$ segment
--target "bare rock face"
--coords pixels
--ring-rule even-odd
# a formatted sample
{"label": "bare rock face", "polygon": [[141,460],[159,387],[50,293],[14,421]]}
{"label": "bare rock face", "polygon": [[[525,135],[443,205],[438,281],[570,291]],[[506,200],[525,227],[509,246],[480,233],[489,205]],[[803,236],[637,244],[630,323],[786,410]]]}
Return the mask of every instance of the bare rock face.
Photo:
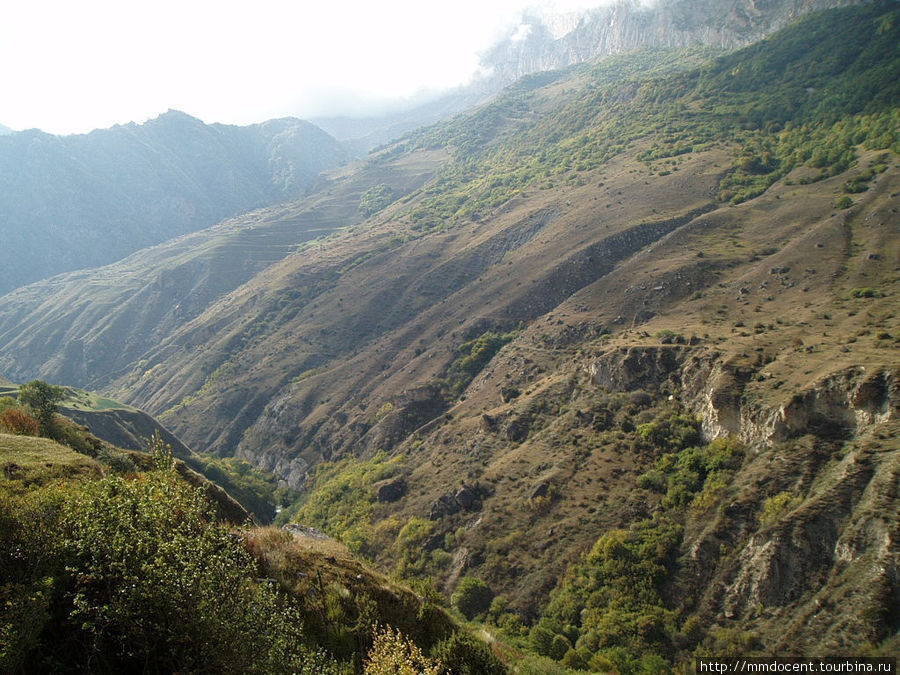
{"label": "bare rock face", "polygon": [[636,346],[611,351],[590,362],[586,368],[595,384],[617,391],[675,388],[682,392],[682,398],[703,420],[703,431],[708,438],[732,435],[749,444],[779,442],[807,432],[826,438],[845,438],[858,433],[865,428],[897,417],[900,412],[900,373],[888,367],[870,370],[860,367],[852,367],[837,371],[807,386],[800,392],[769,404],[747,402],[743,392],[757,371],[733,357],[725,357],[718,351],[706,347],[665,346]]}
{"label": "bare rock face", "polygon": [[731,566],[731,580],[727,582],[720,608],[727,619],[745,618],[762,609],[772,617],[783,615],[794,617],[782,632],[779,648],[787,648],[804,635],[816,634],[821,643],[840,647],[845,635],[856,635],[875,642],[896,629],[896,617],[872,615],[875,608],[896,606],[900,585],[900,532],[897,527],[896,487],[900,478],[900,466],[895,453],[876,456],[866,450],[852,453],[822,481],[823,486],[801,505],[783,516],[778,522],[757,532],[740,552]]}
{"label": "bare rock face", "polygon": [[494,78],[508,84],[527,74],[562,68],[594,58],[646,48],[665,48],[703,46],[731,49],[759,40],[809,11],[859,4],[860,0],[663,0],[654,4],[637,0],[618,0],[617,2],[583,12],[559,16],[529,16],[513,38],[499,44],[485,56],[484,64],[490,67]]}
{"label": "bare rock face", "polygon": [[430,520],[437,520],[445,516],[450,516],[463,511],[475,511],[481,509],[482,503],[477,488],[475,488],[464,485],[456,490],[440,496],[431,506],[430,515]]}
{"label": "bare rock face", "polygon": [[[685,570],[691,568],[699,607],[716,621],[756,621],[758,626],[777,626],[768,637],[774,649],[797,649],[808,640],[839,650],[849,634],[877,643],[896,629],[896,616],[877,609],[895,606],[900,590],[900,537],[897,487],[900,483],[900,459],[888,442],[900,416],[900,372],[894,367],[844,367],[816,380],[791,395],[748,396],[746,390],[758,372],[737,355],[728,356],[706,347],[635,346],[606,352],[586,366],[595,384],[620,391],[677,387],[685,403],[704,419],[704,432],[710,437],[734,435],[753,449],[732,501],[685,535]],[[784,497],[774,514],[765,512],[767,500]],[[827,450],[834,447],[847,448],[841,457]]]}

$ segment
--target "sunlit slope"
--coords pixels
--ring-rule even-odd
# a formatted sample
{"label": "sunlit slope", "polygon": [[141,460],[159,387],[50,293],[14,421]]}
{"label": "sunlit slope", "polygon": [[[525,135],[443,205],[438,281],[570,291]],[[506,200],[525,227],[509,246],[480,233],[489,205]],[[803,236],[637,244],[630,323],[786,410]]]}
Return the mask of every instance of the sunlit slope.
{"label": "sunlit slope", "polygon": [[[745,254],[769,285],[779,284],[776,301],[787,298],[765,257],[810,235],[800,227],[834,226],[851,217],[882,224],[883,232],[872,230],[871,250],[852,249],[874,273],[890,275],[894,154],[855,148],[857,141],[877,148],[891,144],[890,122],[897,109],[865,96],[865,87],[897,68],[896,46],[883,28],[892,13],[870,9],[818,16],[770,44],[683,75],[667,76],[669,60],[646,54],[624,66],[632,79],[614,80],[610,64],[524,83],[484,110],[411,139],[411,147],[447,146],[456,158],[428,188],[394,204],[366,224],[275,265],[177,333],[167,345],[147,354],[147,363],[116,382],[124,394],[157,412],[198,446],[253,455],[265,446],[273,461],[300,451],[310,459],[353,447],[368,433],[379,407],[405,389],[426,386],[443,376],[459,345],[489,329],[506,331],[545,315],[563,302],[587,297],[579,305],[596,330],[614,331],[635,325],[699,292],[716,291],[721,276]],[[842,45],[840,60],[820,62],[832,24],[848,25],[849,16],[858,42]],[[844,245],[819,243],[802,269],[818,267],[817,257],[846,251]],[[725,87],[741,58],[759,77]],[[833,99],[842,93],[845,120],[832,126]],[[775,184],[781,190],[762,206],[751,198]],[[804,72],[819,86],[813,94],[797,86]],[[737,220],[754,244],[732,240]],[[637,274],[648,280],[636,287],[621,280]],[[719,308],[708,306],[706,321],[717,323]],[[641,80],[645,71],[662,73],[662,79]],[[854,90],[846,69],[860,73]],[[438,394],[431,412],[446,404]],[[853,207],[836,208],[845,197]]]}

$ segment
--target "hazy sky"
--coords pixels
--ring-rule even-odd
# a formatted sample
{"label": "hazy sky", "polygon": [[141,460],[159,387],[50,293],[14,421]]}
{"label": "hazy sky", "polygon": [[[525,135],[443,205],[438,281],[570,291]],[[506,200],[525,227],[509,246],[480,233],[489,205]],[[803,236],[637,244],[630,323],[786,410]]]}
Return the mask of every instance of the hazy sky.
{"label": "hazy sky", "polygon": [[17,130],[36,127],[56,134],[79,133],[130,121],[142,122],[173,107],[210,122],[245,124],[281,116],[365,112],[363,102],[412,96],[426,89],[441,89],[465,82],[478,67],[478,52],[516,28],[523,7],[549,4],[560,10],[599,4],[605,0],[439,0],[327,0],[152,0],[19,0],[6,4],[0,19],[0,102],[0,123]]}

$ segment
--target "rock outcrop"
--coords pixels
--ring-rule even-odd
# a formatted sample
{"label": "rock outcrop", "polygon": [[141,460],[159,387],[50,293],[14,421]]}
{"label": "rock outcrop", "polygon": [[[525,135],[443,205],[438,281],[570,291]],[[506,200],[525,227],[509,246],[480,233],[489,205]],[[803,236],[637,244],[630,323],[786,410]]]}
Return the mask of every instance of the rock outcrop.
{"label": "rock outcrop", "polygon": [[808,433],[830,438],[857,435],[867,427],[896,418],[900,412],[900,372],[890,367],[868,369],[857,366],[839,370],[806,386],[795,394],[771,395],[768,402],[745,396],[748,385],[761,368],[750,365],[742,357],[727,357],[714,348],[666,345],[662,346],[636,346],[609,351],[585,366],[594,384],[618,391],[632,391],[649,388],[660,391],[679,391],[681,400],[702,418],[704,434],[709,438],[732,435],[749,444],[770,444]]}
{"label": "rock outcrop", "polygon": [[490,50],[483,59],[483,65],[494,81],[508,84],[530,73],[559,69],[598,57],[643,49],[700,46],[733,49],[761,39],[808,11],[859,4],[861,0],[777,0],[763,3],[753,0],[662,0],[652,3],[635,0],[619,0],[597,8],[563,15],[531,15],[526,17],[516,33]]}

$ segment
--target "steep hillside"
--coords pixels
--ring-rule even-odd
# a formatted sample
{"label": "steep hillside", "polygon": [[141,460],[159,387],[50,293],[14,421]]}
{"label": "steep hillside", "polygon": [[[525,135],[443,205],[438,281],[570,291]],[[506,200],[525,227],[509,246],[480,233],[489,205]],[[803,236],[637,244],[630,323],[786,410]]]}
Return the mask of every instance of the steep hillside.
{"label": "steep hillside", "polygon": [[[91,459],[49,439],[0,433],[0,549],[0,599],[0,668],[4,672],[182,672],[343,674],[362,671],[363,663],[400,658],[413,653],[439,671],[500,673],[505,671],[486,646],[462,628],[440,606],[365,566],[340,544],[313,530],[235,527],[242,519],[239,507],[162,453],[106,456]],[[389,626],[390,645],[377,648]]]}
{"label": "steep hillside", "polygon": [[[405,576],[435,578],[447,594],[484,583],[499,600],[473,609],[505,637],[572,668],[642,672],[701,653],[892,653],[898,628],[898,373],[900,230],[900,11],[892,1],[817,14],[749,48],[707,62],[704,51],[647,51],[525,79],[480,110],[410,136],[307,200],[327,199],[362,175],[368,181],[352,203],[361,215],[352,226],[281,257],[222,293],[111,368],[103,364],[103,341],[66,311],[67,285],[27,288],[0,301],[1,370],[14,377],[63,374],[66,363],[79,363],[79,376],[153,412],[195,448],[245,458],[307,491],[286,517],[322,528]],[[430,159],[431,180],[403,191],[376,177],[383,166],[406,167]],[[84,277],[77,296],[88,303],[92,282]],[[58,310],[59,325],[46,320],[49,306]],[[109,331],[106,344],[129,344]]]}
{"label": "steep hillside", "polygon": [[319,172],[333,168],[346,159],[346,153],[334,139],[307,122],[293,119],[276,120],[247,127],[211,125],[174,110],[142,125],[122,125],[84,135],[57,137],[35,130],[0,136],[0,230],[4,243],[0,257],[0,293],[58,273],[110,263],[147,246],[209,226],[231,215],[299,196]]}
{"label": "steep hillside", "polygon": [[[288,255],[301,260],[317,249],[306,243],[362,221],[361,203],[382,189],[397,198],[425,184],[445,157],[445,152],[416,152],[393,161],[376,162],[360,171],[341,170],[321,179],[320,189],[308,199],[246,214],[207,230],[175,239],[138,253],[118,263],[106,267],[63,275],[13,291],[0,301],[0,341],[7,347],[0,356],[4,373],[20,382],[37,377],[97,390],[107,387],[112,379],[137,365],[147,371],[146,354],[258,273]],[[245,334],[234,337],[233,350],[252,336]]]}
{"label": "steep hillside", "polygon": [[481,55],[479,74],[468,84],[421,105],[384,115],[360,118],[318,118],[313,121],[338,139],[350,141],[353,147],[366,151],[389,142],[418,127],[445,119],[493,97],[520,78],[535,73],[565,68],[605,56],[638,50],[683,47],[725,51],[748,45],[783,27],[807,12],[862,3],[860,0],[774,0],[766,2],[751,0],[658,0],[654,2],[620,0],[597,7],[564,13],[528,14],[512,33]]}

